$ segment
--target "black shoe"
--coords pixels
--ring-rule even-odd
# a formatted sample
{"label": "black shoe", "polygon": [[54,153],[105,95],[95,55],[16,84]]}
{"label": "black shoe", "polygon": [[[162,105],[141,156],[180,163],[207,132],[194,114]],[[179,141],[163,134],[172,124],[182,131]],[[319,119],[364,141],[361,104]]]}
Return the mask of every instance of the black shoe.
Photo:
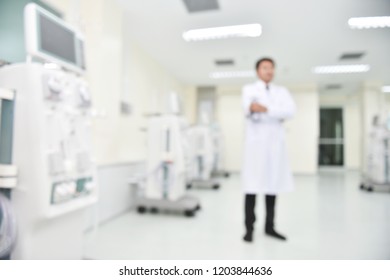
{"label": "black shoe", "polygon": [[244,235],[243,240],[247,242],[252,242],[253,240],[253,234],[250,232],[248,232]]}
{"label": "black shoe", "polygon": [[265,232],[266,235],[273,237],[280,240],[286,241],[287,239],[286,237],[278,233],[273,229],[266,229]]}

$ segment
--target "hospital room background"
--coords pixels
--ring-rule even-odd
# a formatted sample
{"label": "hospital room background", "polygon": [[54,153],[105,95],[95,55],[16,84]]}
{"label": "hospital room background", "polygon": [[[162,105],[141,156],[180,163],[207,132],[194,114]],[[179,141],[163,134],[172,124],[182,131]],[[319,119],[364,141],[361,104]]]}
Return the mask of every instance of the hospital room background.
{"label": "hospital room background", "polygon": [[[4,154],[13,149],[13,160],[1,162],[0,179],[2,193],[0,239],[2,258],[9,259],[390,259],[390,149],[388,145],[390,137],[390,2],[386,0],[271,1],[235,0],[192,1],[188,0],[140,1],[118,0],[48,0],[44,1],[0,0],[0,75],[2,126],[6,117],[6,100],[14,100],[15,114],[12,145],[0,151]],[[244,242],[244,200],[241,177],[244,151],[245,121],[241,102],[243,85],[257,81],[255,63],[261,56],[275,59],[275,83],[287,87],[297,106],[295,117],[284,122],[289,161],[294,177],[295,191],[278,197],[276,226],[289,237],[286,242],[275,240],[263,234],[264,204],[261,198],[256,205],[257,221],[253,243]],[[81,122],[91,142],[85,149],[92,163],[90,176],[76,179],[72,196],[60,192],[58,182],[48,185],[44,165],[49,154],[38,142],[36,134],[56,136],[55,124],[48,132],[38,122],[42,108],[56,114],[55,108],[27,97],[37,83],[51,82],[44,70],[28,66],[34,64],[62,71],[56,63],[64,70],[64,75],[86,87],[90,96],[84,97],[84,88],[79,89],[87,108]],[[79,72],[45,56],[30,62],[25,45],[27,33],[25,6],[33,1],[35,12],[52,15],[81,34],[84,45],[85,70]],[[260,36],[204,39],[183,36],[188,30],[259,23]],[[349,18],[383,16],[383,24],[355,28]],[[48,205],[38,218],[27,218],[39,204]],[[6,69],[22,63],[14,78]],[[200,171],[189,180],[182,175]],[[72,189],[72,182],[68,181],[66,190]],[[187,146],[181,143],[185,133]],[[4,129],[0,135],[8,139]],[[77,205],[78,198],[86,200]]]}

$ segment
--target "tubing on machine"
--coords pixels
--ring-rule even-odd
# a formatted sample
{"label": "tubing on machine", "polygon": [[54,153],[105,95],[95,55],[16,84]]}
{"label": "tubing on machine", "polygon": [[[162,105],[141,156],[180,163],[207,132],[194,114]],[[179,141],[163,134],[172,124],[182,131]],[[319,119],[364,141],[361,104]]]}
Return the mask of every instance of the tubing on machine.
{"label": "tubing on machine", "polygon": [[12,206],[9,199],[4,195],[0,192],[0,259],[8,258],[12,252],[15,246],[17,237],[17,228],[15,215],[12,209]]}

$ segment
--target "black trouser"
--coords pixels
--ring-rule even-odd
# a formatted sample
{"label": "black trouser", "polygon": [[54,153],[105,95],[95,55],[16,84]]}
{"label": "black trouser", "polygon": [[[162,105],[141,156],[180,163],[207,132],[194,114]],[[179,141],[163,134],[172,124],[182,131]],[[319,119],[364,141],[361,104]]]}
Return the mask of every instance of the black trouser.
{"label": "black trouser", "polygon": [[[246,194],[245,199],[245,227],[246,225],[247,232],[253,232],[254,226],[254,224],[256,220],[255,211],[256,195],[252,194]],[[275,208],[276,196],[274,195],[265,195],[266,213],[266,219],[265,228],[266,230],[273,229],[274,225]]]}

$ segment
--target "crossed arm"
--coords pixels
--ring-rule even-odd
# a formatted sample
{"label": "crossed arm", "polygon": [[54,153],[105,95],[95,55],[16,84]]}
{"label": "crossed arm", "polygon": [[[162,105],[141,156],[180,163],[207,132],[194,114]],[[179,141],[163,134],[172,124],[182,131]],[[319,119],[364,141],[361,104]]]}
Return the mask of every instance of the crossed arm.
{"label": "crossed arm", "polygon": [[263,105],[256,102],[252,102],[250,106],[250,112],[253,113],[264,113],[268,112],[268,108]]}
{"label": "crossed arm", "polygon": [[289,92],[282,92],[279,94],[283,94],[282,101],[277,104],[272,104],[272,103],[265,105],[255,101],[251,100],[249,95],[244,90],[243,95],[243,100],[244,110],[247,116],[254,113],[262,113],[272,118],[278,119],[282,120],[291,118],[295,114],[296,108],[295,103],[291,96]]}

